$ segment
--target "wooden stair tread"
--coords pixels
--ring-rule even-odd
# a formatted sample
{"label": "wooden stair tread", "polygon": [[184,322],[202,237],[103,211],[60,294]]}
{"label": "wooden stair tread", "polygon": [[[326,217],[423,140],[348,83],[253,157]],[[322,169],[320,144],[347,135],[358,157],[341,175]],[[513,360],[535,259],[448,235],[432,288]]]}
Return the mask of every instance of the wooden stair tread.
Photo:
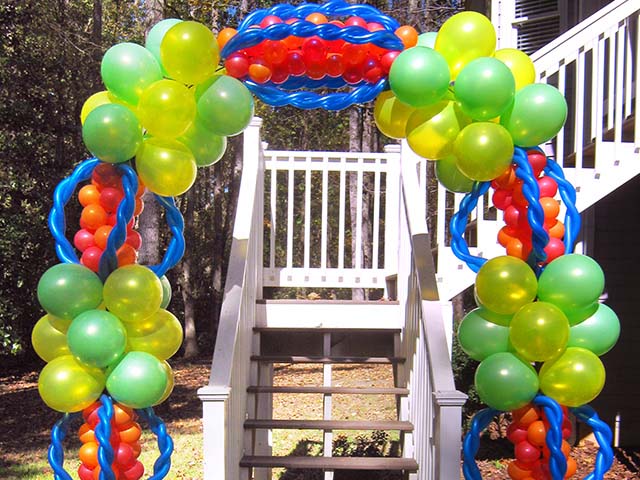
{"label": "wooden stair tread", "polygon": [[304,304],[313,305],[338,305],[342,306],[346,305],[359,306],[365,305],[369,306],[384,305],[399,305],[399,301],[395,300],[375,300],[369,301],[365,300],[361,301],[347,300],[335,300],[321,299],[317,300],[303,299],[257,299],[256,304],[295,304],[300,305]]}
{"label": "wooden stair tread", "polygon": [[240,462],[240,467],[277,467],[301,469],[353,470],[394,470],[417,471],[418,465],[414,459],[408,458],[386,457],[322,457],[300,456],[243,456]]}
{"label": "wooden stair tread", "polygon": [[297,333],[400,333],[402,329],[398,328],[332,328],[320,327],[254,327],[253,331],[257,333],[290,333],[288,332]]}
{"label": "wooden stair tread", "polygon": [[250,419],[245,421],[244,426],[248,429],[285,429],[330,430],[383,430],[406,431],[413,431],[413,426],[410,422],[402,421],[363,421],[341,420],[306,420],[284,419],[280,420],[270,419]]}
{"label": "wooden stair tread", "polygon": [[323,356],[301,356],[279,355],[252,355],[251,361],[274,363],[352,363],[375,364],[385,364],[402,363],[406,360],[401,357],[365,357],[343,356],[333,356],[329,357]]}
{"label": "wooden stair tread", "polygon": [[309,393],[328,394],[382,394],[405,395],[409,395],[409,390],[405,388],[397,388],[359,387],[315,386],[249,386],[247,390],[250,393],[296,393],[305,394]]}

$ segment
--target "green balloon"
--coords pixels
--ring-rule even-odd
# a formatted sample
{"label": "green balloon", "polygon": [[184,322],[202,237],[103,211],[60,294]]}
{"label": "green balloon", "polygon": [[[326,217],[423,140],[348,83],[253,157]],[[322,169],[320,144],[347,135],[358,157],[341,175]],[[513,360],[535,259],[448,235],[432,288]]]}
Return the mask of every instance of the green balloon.
{"label": "green balloon", "polygon": [[511,411],[519,408],[530,402],[538,392],[539,384],[538,377],[532,366],[524,362],[511,353],[496,353],[483,360],[476,370],[475,377],[475,385],[481,400],[490,407],[502,411]]}
{"label": "green balloon", "polygon": [[154,327],[148,331],[144,331],[139,335],[140,330],[135,324],[126,329],[129,333],[128,340],[129,351],[141,351],[149,353],[161,360],[165,360],[171,358],[179,349],[183,340],[183,329],[178,319],[169,311],[161,309],[159,311],[142,322],[146,325],[152,323]]}
{"label": "green balloon", "polygon": [[467,314],[463,319],[458,329],[458,339],[462,348],[469,356],[475,360],[481,361],[493,354],[503,352],[509,351],[509,328],[501,326],[487,320],[481,316],[481,309],[475,309]]}
{"label": "green balloon", "polygon": [[503,173],[512,163],[514,147],[511,137],[508,131],[500,125],[489,122],[478,122],[465,126],[455,139],[453,152],[457,159],[457,166],[461,172],[469,178],[479,181],[488,181],[494,179]]}
{"label": "green balloon", "polygon": [[619,338],[620,332],[620,323],[616,314],[611,308],[604,304],[600,304],[596,312],[591,316],[580,323],[571,327],[570,334],[567,346],[584,348],[599,356],[603,355],[613,348]]}
{"label": "green balloon", "polygon": [[513,314],[523,306],[533,301],[536,295],[537,287],[537,282],[535,274],[529,265],[517,258],[509,256],[500,256],[487,261],[479,270],[476,279],[476,294],[478,299],[485,308],[501,315],[508,315]]}
{"label": "green balloon", "polygon": [[176,24],[181,22],[182,20],[171,18],[160,21],[154,25],[148,32],[145,43],[145,48],[150,51],[158,63],[161,67],[164,76],[169,76],[163,66],[161,61],[160,46],[163,39],[167,31]]}
{"label": "green balloon", "polygon": [[170,302],[172,297],[172,290],[171,285],[167,277],[164,274],[160,279],[162,286],[162,300],[160,306],[161,309],[166,309]]}
{"label": "green balloon", "polygon": [[225,153],[227,145],[227,141],[226,137],[214,134],[208,131],[199,121],[195,121],[191,126],[179,140],[187,146],[191,151],[195,159],[196,165],[200,167],[209,166],[219,161]]}
{"label": "green balloon", "polygon": [[400,53],[393,63],[389,73],[390,88],[401,102],[414,107],[424,107],[432,104],[444,98],[448,90],[451,77],[447,63],[443,56],[431,48],[416,46]]}
{"label": "green balloon", "polygon": [[434,48],[437,35],[437,32],[426,32],[418,36],[417,46],[427,47],[432,49]]}
{"label": "green balloon", "polygon": [[513,317],[513,314],[507,314],[505,315],[494,312],[484,307],[481,302],[478,301],[477,297],[477,293],[474,288],[474,295],[476,295],[476,303],[479,307],[478,314],[487,320],[498,325],[504,326],[508,327]]}
{"label": "green balloon", "polygon": [[97,308],[102,301],[102,283],[97,275],[88,268],[78,264],[57,264],[47,270],[40,278],[37,289],[37,297],[42,307],[50,314],[63,319],[70,320],[85,311]]}
{"label": "green balloon", "polygon": [[142,128],[135,114],[125,106],[113,103],[99,106],[89,113],[82,128],[83,140],[88,150],[100,160],[110,163],[122,163],[134,157],[142,142]]}
{"label": "green balloon", "polygon": [[482,57],[468,63],[461,71],[455,81],[454,90],[455,96],[459,103],[462,111],[474,120],[487,121],[499,116],[512,104],[515,94],[515,80],[509,68],[502,61],[489,57]]}
{"label": "green balloon", "polygon": [[52,409],[62,412],[78,412],[89,406],[100,397],[105,385],[105,378],[100,370],[82,365],[71,354],[55,358],[44,367],[38,379],[38,390],[44,402]]}
{"label": "green balloon", "polygon": [[538,295],[540,300],[554,304],[566,314],[572,324],[576,324],[592,315],[598,307],[597,301],[604,289],[604,273],[596,261],[587,256],[576,254],[569,254],[560,257],[552,261],[545,269],[539,278]]}
{"label": "green balloon", "polygon": [[561,404],[570,407],[577,407],[589,403],[598,396],[605,383],[605,368],[596,354],[583,348],[570,347],[560,356],[550,361],[544,363],[539,373],[540,381],[540,388],[544,394],[552,398]]}
{"label": "green balloon", "polygon": [[67,333],[68,344],[72,354],[81,362],[93,367],[104,368],[118,360],[124,352],[127,340],[126,332],[123,325],[115,315],[103,310],[91,310],[82,313],[73,320]]}
{"label": "green balloon", "polygon": [[106,386],[108,391],[115,400],[129,407],[138,409],[150,407],[161,399],[167,386],[168,379],[162,362],[148,352],[128,352],[112,371],[107,379]]}
{"label": "green balloon", "polygon": [[120,43],[109,48],[103,57],[101,65],[101,74],[103,82],[107,89],[118,98],[132,105],[136,105],[143,91],[151,84],[163,78],[160,66],[151,52],[139,45],[131,43]]}
{"label": "green balloon", "polygon": [[203,126],[212,133],[221,136],[233,136],[239,134],[249,125],[254,113],[254,104],[253,97],[249,91],[238,79],[225,75],[219,75],[197,101],[197,112],[200,119],[195,121],[201,121]]}
{"label": "green balloon", "polygon": [[104,299],[107,309],[121,320],[125,322],[140,322],[158,311],[162,300],[162,285],[155,273],[145,266],[133,264],[121,267],[112,272],[106,280],[104,286]]}
{"label": "green balloon", "polygon": [[525,305],[516,312],[511,321],[509,329],[510,340],[517,353],[524,359],[533,362],[541,362],[549,360],[560,354],[566,348],[569,335],[569,324],[568,320],[562,311],[552,304],[544,302],[535,302]]}
{"label": "green balloon", "polygon": [[474,181],[464,175],[457,167],[457,159],[453,154],[435,162],[435,173],[438,180],[447,190],[459,193],[466,193],[471,191],[473,187]]}
{"label": "green balloon", "polygon": [[55,358],[66,355],[70,355],[71,353],[67,344],[67,338],[65,333],[55,328],[50,319],[51,315],[45,315],[37,322],[32,331],[31,339],[34,350],[38,356],[46,362],[50,362]]}
{"label": "green balloon", "polygon": [[530,84],[525,86],[516,93],[512,107],[501,116],[500,122],[508,130],[512,137],[515,145],[526,147],[536,146],[545,143],[556,135],[564,124],[567,114],[567,104],[565,98],[555,87],[545,84]]}

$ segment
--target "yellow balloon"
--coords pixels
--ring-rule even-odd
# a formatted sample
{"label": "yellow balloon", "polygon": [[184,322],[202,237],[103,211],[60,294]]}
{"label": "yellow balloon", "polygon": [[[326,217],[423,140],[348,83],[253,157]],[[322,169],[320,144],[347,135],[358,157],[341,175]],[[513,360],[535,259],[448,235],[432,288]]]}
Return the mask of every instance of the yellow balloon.
{"label": "yellow balloon", "polygon": [[440,102],[434,106],[416,110],[408,119],[406,130],[408,144],[413,151],[422,157],[432,160],[439,160],[452,154],[454,141],[462,128],[472,122],[463,114],[454,102]]}
{"label": "yellow balloon", "polygon": [[174,388],[175,382],[175,378],[174,373],[171,367],[168,362],[164,361],[162,365],[167,375],[167,385],[164,391],[162,397],[152,406],[158,405],[164,402],[171,394]]}
{"label": "yellow balloon", "polygon": [[44,367],[39,377],[38,384],[39,392],[44,402],[52,409],[62,412],[75,412],[83,410],[99,398],[105,386],[105,376],[99,369],[93,369],[83,365],[70,355],[66,355],[55,358]]}
{"label": "yellow balloon", "polygon": [[145,186],[152,192],[162,196],[177,196],[187,191],[195,182],[197,166],[193,154],[187,146],[175,140],[159,138],[148,138],[143,143],[136,155],[136,169]]}
{"label": "yellow balloon", "polygon": [[515,80],[515,87],[516,91],[529,84],[534,83],[536,76],[534,64],[528,55],[520,50],[509,48],[496,50],[494,57],[503,62],[511,71]]}
{"label": "yellow balloon", "polygon": [[159,279],[149,268],[135,264],[121,267],[112,272],[104,283],[103,295],[105,304],[108,310],[124,322],[137,322],[141,321],[157,312],[162,300],[162,285]]}
{"label": "yellow balloon", "polygon": [[465,65],[474,59],[481,57],[489,57],[494,54],[496,43],[496,33],[489,19],[480,13],[469,11],[455,14],[445,22],[437,33],[434,49],[443,55],[449,66],[452,80],[454,80]]}
{"label": "yellow balloon", "polygon": [[138,116],[143,126],[151,136],[175,138],[185,133],[194,120],[196,112],[196,104],[193,92],[182,84],[173,80],[163,79],[152,84],[143,91],[138,104]]}
{"label": "yellow balloon", "polygon": [[[173,356],[181,346],[183,338],[183,330],[179,321],[173,314],[166,310],[161,309],[141,323],[146,324],[153,323],[155,327],[151,332],[146,332],[142,335],[136,335],[140,331],[136,325],[127,326],[128,339],[128,349],[132,351],[141,351],[149,353],[161,360],[165,360]],[[144,325],[145,331],[148,325]]]}
{"label": "yellow balloon", "polygon": [[67,344],[67,340],[66,333],[58,330],[50,320],[51,315],[45,315],[37,322],[32,331],[31,339],[33,347],[38,356],[48,363],[55,358],[65,355],[70,355],[71,353]]}
{"label": "yellow balloon", "polygon": [[89,114],[96,108],[101,105],[113,103],[109,94],[107,91],[100,91],[90,96],[84,103],[81,110],[80,116],[81,124],[84,124],[85,120]]}
{"label": "yellow balloon", "polygon": [[388,137],[398,139],[405,138],[406,125],[409,117],[415,110],[415,108],[405,104],[398,100],[391,90],[383,91],[376,99],[374,106],[374,120],[379,130]]}

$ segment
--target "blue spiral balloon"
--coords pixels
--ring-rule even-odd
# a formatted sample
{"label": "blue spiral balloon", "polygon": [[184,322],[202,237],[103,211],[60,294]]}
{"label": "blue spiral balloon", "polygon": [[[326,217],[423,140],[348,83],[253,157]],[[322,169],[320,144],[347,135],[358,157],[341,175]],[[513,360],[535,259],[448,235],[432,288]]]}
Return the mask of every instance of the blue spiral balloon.
{"label": "blue spiral balloon", "polygon": [[71,421],[78,414],[72,414],[66,413],[61,419],[57,421],[51,431],[51,443],[48,449],[48,461],[54,472],[54,476],[55,480],[73,480],[64,468],[64,451],[63,442],[69,429],[69,425]]}
{"label": "blue spiral balloon", "polygon": [[156,415],[151,407],[137,411],[141,418],[148,422],[151,430],[156,435],[158,447],[160,454],[154,464],[154,473],[148,480],[160,480],[166,477],[171,467],[171,457],[174,445],[170,436],[167,432],[166,427],[161,418]]}
{"label": "blue spiral balloon", "polygon": [[463,472],[465,480],[482,480],[482,476],[475,460],[480,444],[480,438],[482,433],[487,427],[494,417],[500,413],[498,410],[487,408],[478,412],[473,416],[470,429],[465,436],[463,443]]}

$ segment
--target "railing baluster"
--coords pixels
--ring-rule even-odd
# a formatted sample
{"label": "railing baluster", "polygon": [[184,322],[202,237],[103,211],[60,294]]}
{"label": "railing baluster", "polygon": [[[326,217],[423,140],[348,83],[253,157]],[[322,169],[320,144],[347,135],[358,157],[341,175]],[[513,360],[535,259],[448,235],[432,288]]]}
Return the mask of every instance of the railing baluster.
{"label": "railing baluster", "polygon": [[[640,27],[637,27],[635,32],[636,36],[635,40],[636,44],[635,69],[635,88],[634,93],[635,98],[634,133],[634,141],[635,147],[640,147],[640,117],[639,113],[640,109],[640,96],[638,93],[640,89]],[[640,26],[640,12],[635,18],[635,25]]]}
{"label": "railing baluster", "polygon": [[[379,235],[380,231],[379,227],[380,221],[380,204],[381,198],[380,180],[381,174],[379,170],[374,171],[374,190],[373,227],[372,250],[372,268],[377,269],[379,264],[378,260],[379,250]],[[383,162],[379,158],[376,162]]]}
{"label": "railing baluster", "polygon": [[[356,226],[355,259],[352,259],[353,268],[359,269],[363,269],[363,255],[362,251],[364,230],[362,222],[363,218],[363,202],[364,186],[362,169],[359,168],[356,177],[357,181],[356,202]],[[363,159],[358,159],[358,165],[360,165]]]}
{"label": "railing baluster", "polygon": [[574,132],[574,146],[576,154],[576,164],[574,168],[581,169],[583,164],[584,129],[584,113],[585,77],[585,55],[584,51],[579,51],[576,61],[575,88],[575,109]]}
{"label": "railing baluster", "polygon": [[[328,233],[328,190],[329,186],[328,173],[328,169],[324,168],[322,172],[322,202],[321,225],[321,268],[327,268],[327,255]],[[325,165],[328,165],[327,159],[325,158]]]}
{"label": "railing baluster", "polygon": [[633,37],[628,19],[625,22],[625,35],[624,39],[625,47],[625,85],[624,89],[625,93],[625,104],[624,119],[632,114],[632,93],[633,87],[632,83],[633,57],[631,44]]}
{"label": "railing baluster", "polygon": [[[339,208],[339,217],[338,260],[338,268],[343,270],[345,262],[345,220],[346,198],[346,190],[345,186],[346,182],[346,173],[344,168],[340,168],[340,185]],[[340,160],[344,165],[344,157]]]}
{"label": "railing baluster", "polygon": [[295,183],[294,179],[295,175],[294,164],[294,157],[289,157],[288,176],[288,189],[287,196],[288,200],[287,205],[288,209],[287,210],[287,260],[286,264],[287,268],[292,268],[293,264],[293,243],[294,231],[293,233],[294,225],[293,221],[294,211],[294,199]]}
{"label": "railing baluster", "polygon": [[[565,152],[565,136],[567,135],[566,128],[566,124],[558,131],[557,140],[557,150],[556,154],[558,162],[562,162],[563,166],[565,163],[565,156],[570,152]],[[566,68],[565,64],[559,65],[558,74],[558,89],[562,94],[566,96]],[[570,131],[569,134],[570,137]]]}
{"label": "railing baluster", "polygon": [[276,235],[277,217],[276,210],[278,189],[277,191],[277,177],[278,171],[275,167],[270,170],[270,221],[271,219],[270,228],[270,249],[269,268],[275,268],[276,264],[275,262],[276,256]]}
{"label": "railing baluster", "polygon": [[608,74],[608,84],[607,107],[607,130],[614,128],[614,100],[615,96],[616,52],[615,43],[616,45],[616,27],[609,29],[608,39],[609,37]]}
{"label": "railing baluster", "polygon": [[305,202],[304,225],[304,262],[303,264],[304,268],[310,268],[310,230],[312,222],[311,215],[311,157],[307,155],[305,163]]}
{"label": "railing baluster", "polygon": [[624,83],[625,55],[625,45],[626,29],[624,23],[618,30],[616,36],[617,49],[616,60],[615,97],[615,105],[614,142],[619,145],[622,141],[622,131],[623,109],[624,93],[623,89]]}
{"label": "railing baluster", "polygon": [[[596,112],[594,116],[596,120],[595,138],[596,142],[602,141],[604,128],[604,106],[605,62],[605,37],[602,36],[598,38],[596,47],[594,48],[594,52],[596,52],[597,62],[594,59],[594,67],[596,70],[596,93],[593,98],[594,98],[593,104]],[[596,156],[596,169],[597,167],[597,154]]]}

